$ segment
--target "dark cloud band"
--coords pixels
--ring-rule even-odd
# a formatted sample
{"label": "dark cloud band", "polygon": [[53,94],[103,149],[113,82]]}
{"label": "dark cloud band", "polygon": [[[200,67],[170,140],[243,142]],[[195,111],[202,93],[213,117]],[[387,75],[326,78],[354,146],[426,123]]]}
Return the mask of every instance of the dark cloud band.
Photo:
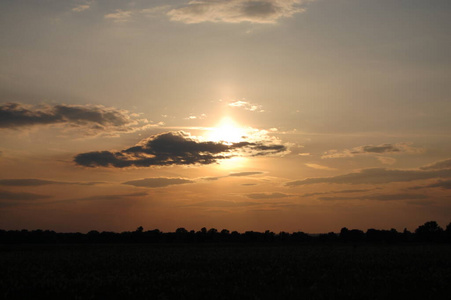
{"label": "dark cloud band", "polygon": [[3,201],[30,201],[44,199],[50,198],[52,196],[32,193],[22,192],[13,192],[2,190],[0,190],[0,202]]}
{"label": "dark cloud band", "polygon": [[149,178],[124,182],[123,184],[130,185],[138,187],[155,188],[166,187],[172,185],[178,185],[183,184],[194,183],[194,181],[186,179],[180,178],[166,178],[161,177],[157,178]]}
{"label": "dark cloud band", "polygon": [[110,167],[121,168],[134,166],[140,167],[180,165],[207,164],[216,163],[218,160],[225,159],[235,156],[258,156],[276,154],[286,151],[286,147],[282,145],[270,144],[265,144],[258,142],[242,142],[229,144],[207,141],[208,142],[199,141],[193,138],[188,133],[181,132],[170,132],[156,135],[142,141],[137,145],[124,150],[115,152],[107,151],[100,151],[78,154],[74,159],[75,163],[82,166],[91,167]]}
{"label": "dark cloud band", "polygon": [[17,103],[7,103],[0,106],[0,128],[15,129],[26,127],[49,125],[66,125],[72,128],[81,127],[88,128],[92,131],[115,131],[120,132],[136,130],[139,122],[131,117],[128,111],[105,107],[100,105],[56,105],[52,106],[48,105],[37,106],[29,105],[24,105]]}
{"label": "dark cloud band", "polygon": [[64,184],[73,185],[94,185],[103,183],[101,182],[71,182],[53,181],[49,180],[33,179],[3,179],[1,180],[0,181],[0,186],[32,186],[53,185],[60,185]]}

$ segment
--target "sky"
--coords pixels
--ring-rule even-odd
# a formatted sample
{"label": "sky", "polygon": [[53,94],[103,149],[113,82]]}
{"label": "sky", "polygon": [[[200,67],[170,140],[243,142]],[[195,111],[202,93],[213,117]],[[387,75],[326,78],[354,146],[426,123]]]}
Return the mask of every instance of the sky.
{"label": "sky", "polygon": [[202,227],[243,231],[302,231],[310,233],[337,232],[342,228],[414,230],[426,221],[435,220],[444,228],[451,219],[451,2],[446,0],[136,0],[1,0],[0,8],[0,229],[48,229],[58,231],[130,231],[142,226],[147,230],[173,231],[181,227],[198,230]]}

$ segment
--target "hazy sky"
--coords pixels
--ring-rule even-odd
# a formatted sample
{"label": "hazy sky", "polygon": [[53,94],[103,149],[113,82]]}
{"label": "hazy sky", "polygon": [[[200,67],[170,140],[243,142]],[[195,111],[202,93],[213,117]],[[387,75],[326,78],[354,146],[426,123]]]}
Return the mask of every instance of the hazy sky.
{"label": "hazy sky", "polygon": [[56,0],[1,0],[0,10],[0,229],[50,229],[60,231],[133,230],[140,226],[167,231],[181,227],[198,230],[202,227],[243,231],[256,230],[321,232],[338,231],[342,228],[413,229],[427,221],[434,220],[445,227],[451,220],[451,2],[446,0],[135,0],[60,1]]}

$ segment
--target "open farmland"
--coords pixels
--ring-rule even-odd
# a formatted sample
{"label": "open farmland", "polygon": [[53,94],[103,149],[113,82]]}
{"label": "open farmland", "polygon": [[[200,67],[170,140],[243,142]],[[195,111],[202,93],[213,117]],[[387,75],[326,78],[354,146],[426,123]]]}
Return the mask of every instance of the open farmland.
{"label": "open farmland", "polygon": [[382,299],[389,298],[408,299],[447,299],[451,293],[451,245],[358,245],[222,245],[212,244],[182,245],[178,244],[152,245],[98,245],[88,244],[84,245],[3,245],[0,249],[0,297],[4,299],[19,299],[34,298],[38,295],[49,298],[59,297],[69,299],[125,298],[172,299],[336,299],[341,298],[354,299]]}

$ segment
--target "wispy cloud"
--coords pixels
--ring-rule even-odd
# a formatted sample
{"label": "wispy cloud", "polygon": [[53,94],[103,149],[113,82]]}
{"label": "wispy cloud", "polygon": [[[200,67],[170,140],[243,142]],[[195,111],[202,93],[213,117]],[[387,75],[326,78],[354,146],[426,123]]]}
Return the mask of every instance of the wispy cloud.
{"label": "wispy cloud", "polygon": [[444,162],[435,163],[435,168],[440,165],[443,169],[424,170],[423,168],[414,170],[408,170],[390,169],[380,168],[364,169],[359,172],[329,177],[309,178],[301,180],[289,182],[285,185],[290,186],[299,186],[320,183],[352,184],[381,184],[393,182],[405,182],[437,178],[451,178],[451,168]]}
{"label": "wispy cloud", "polygon": [[146,16],[152,16],[161,14],[166,12],[172,8],[172,6],[168,5],[161,5],[163,6],[159,6],[143,9],[142,9],[138,12]]}
{"label": "wispy cloud", "polygon": [[263,172],[257,171],[253,171],[251,172],[241,172],[231,173],[227,176],[234,177],[240,177],[247,176],[258,175],[263,174]]}
{"label": "wispy cloud", "polygon": [[50,180],[34,179],[1,179],[0,182],[0,186],[21,186],[19,187],[28,186],[32,186],[53,185],[94,185],[104,183],[102,182],[72,182],[54,181]]}
{"label": "wispy cloud", "polygon": [[138,144],[130,148],[118,152],[104,151],[100,151],[84,153],[77,155],[74,159],[75,163],[82,166],[93,167],[110,167],[121,168],[134,166],[139,167],[181,165],[192,165],[196,164],[203,165],[215,163],[219,160],[226,159],[237,156],[260,156],[280,154],[288,150],[284,145],[267,143],[265,141],[251,142],[246,141],[228,144],[219,142],[201,141],[182,131],[177,132],[168,132],[152,136],[142,141]]}
{"label": "wispy cloud", "polygon": [[395,163],[396,161],[396,159],[391,157],[379,156],[376,158],[383,164],[387,165],[391,165]]}
{"label": "wispy cloud", "polygon": [[250,103],[245,101],[240,100],[236,100],[238,101],[231,102],[227,105],[230,107],[239,108],[249,111],[256,112],[264,112],[261,105],[255,104]]}
{"label": "wispy cloud", "polygon": [[275,193],[253,193],[245,195],[249,198],[254,199],[272,199],[290,197],[294,195],[284,194],[286,193],[273,192]]}
{"label": "wispy cloud", "polygon": [[72,7],[72,11],[77,12],[82,12],[89,9],[90,8],[90,4],[81,4],[77,6],[73,8]]}
{"label": "wispy cloud", "polygon": [[441,161],[431,164],[422,167],[419,169],[426,170],[435,170],[446,169],[451,168],[451,159],[446,159],[448,160]]}
{"label": "wispy cloud", "polygon": [[[353,157],[357,155],[376,155],[408,153],[422,153],[423,149],[413,147],[406,143],[399,143],[397,144],[392,144],[372,145],[368,145],[356,147],[351,149],[337,150],[330,150],[324,153],[320,158],[336,158]],[[385,162],[389,162],[387,159]]]}
{"label": "wispy cloud", "polygon": [[409,189],[416,189],[433,188],[438,188],[447,189],[451,189],[451,180],[447,180],[445,181],[441,181],[428,185],[422,186],[418,186],[412,187]]}
{"label": "wispy cloud", "polygon": [[194,183],[195,181],[190,180],[182,178],[170,178],[159,177],[155,178],[147,178],[143,179],[124,182],[123,184],[135,186],[137,187],[156,188],[166,187],[172,185],[176,185]]}
{"label": "wispy cloud", "polygon": [[206,118],[207,116],[206,114],[202,114],[198,115],[190,114],[189,116],[184,119],[189,120],[194,120],[198,119],[201,120]]}
{"label": "wispy cloud", "polygon": [[173,9],[168,12],[168,15],[172,21],[177,21],[189,24],[207,22],[239,23],[243,22],[258,23],[265,23],[274,24],[280,19],[290,17],[297,13],[303,12],[305,9],[302,5],[311,1],[295,0],[230,0],[226,1],[220,0],[197,0],[190,1],[185,5],[179,8]]}
{"label": "wispy cloud", "polygon": [[51,196],[25,192],[12,192],[4,190],[0,190],[0,199],[2,202],[5,201],[30,201],[44,199],[51,198]]}
{"label": "wispy cloud", "polygon": [[337,169],[321,165],[313,163],[306,163],[305,165],[310,168],[316,169],[319,170],[326,170],[330,171],[333,170],[337,170]]}
{"label": "wispy cloud", "polygon": [[63,204],[65,203],[84,202],[109,201],[118,201],[127,200],[131,198],[139,197],[143,197],[149,195],[145,192],[135,192],[137,193],[119,194],[96,195],[85,197],[60,200],[46,202],[40,203],[41,205],[50,204]]}
{"label": "wispy cloud", "polygon": [[305,153],[307,152],[303,153],[298,153],[299,156],[311,156],[311,153]]}
{"label": "wispy cloud", "polygon": [[127,22],[131,19],[133,12],[129,10],[127,11],[119,9],[116,9],[114,13],[110,13],[103,16],[105,17],[103,18],[111,20],[116,23],[123,23]]}
{"label": "wispy cloud", "polygon": [[250,171],[246,172],[241,172],[231,173],[227,175],[221,176],[211,177],[207,177],[201,178],[201,179],[209,181],[215,181],[222,178],[233,177],[245,177],[250,176],[263,174],[265,172],[255,171]]}
{"label": "wispy cloud", "polygon": [[210,200],[212,201],[207,201],[199,202],[187,205],[185,206],[200,207],[243,207],[259,205],[262,203],[254,202],[237,202],[233,201],[217,200]]}
{"label": "wispy cloud", "polygon": [[321,195],[334,194],[340,194],[357,193],[361,193],[373,190],[371,189],[354,189],[350,190],[343,190],[335,191],[325,192],[307,193],[300,196],[303,197],[309,197]]}
{"label": "wispy cloud", "polygon": [[366,195],[354,197],[320,197],[318,198],[319,200],[330,201],[355,200],[364,200],[383,201],[387,201],[410,200],[428,199],[428,196],[420,194],[375,194],[373,195]]}

